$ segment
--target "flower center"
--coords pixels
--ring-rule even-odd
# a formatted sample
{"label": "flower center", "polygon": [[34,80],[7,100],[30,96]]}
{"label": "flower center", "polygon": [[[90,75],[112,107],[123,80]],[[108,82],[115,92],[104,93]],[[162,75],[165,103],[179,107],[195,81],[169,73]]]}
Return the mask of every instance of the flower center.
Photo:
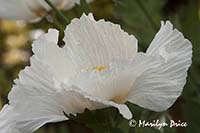
{"label": "flower center", "polygon": [[111,101],[118,103],[124,103],[126,99],[127,95],[128,97],[128,92],[127,92],[123,94],[122,94],[111,99]]}
{"label": "flower center", "polygon": [[102,72],[105,68],[105,66],[98,66],[94,67],[94,71],[95,70],[99,72]]}

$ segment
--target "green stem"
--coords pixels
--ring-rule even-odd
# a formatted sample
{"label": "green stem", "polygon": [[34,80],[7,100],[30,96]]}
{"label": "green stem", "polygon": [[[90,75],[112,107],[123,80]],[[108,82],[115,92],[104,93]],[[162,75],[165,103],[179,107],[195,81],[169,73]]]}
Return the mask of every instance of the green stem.
{"label": "green stem", "polygon": [[3,106],[3,104],[1,94],[0,97],[0,110]]}
{"label": "green stem", "polygon": [[85,1],[87,0],[81,0],[80,3],[80,5],[84,13],[85,12],[87,14],[89,14],[91,11],[89,4]]}
{"label": "green stem", "polygon": [[69,21],[64,14],[60,11],[48,0],[44,0],[53,10],[54,11],[55,11],[62,20],[62,22],[63,20],[66,25],[67,23],[68,25]]}
{"label": "green stem", "polygon": [[144,5],[143,4],[141,0],[136,0],[137,3],[143,12],[146,17],[149,21],[152,27],[156,32],[157,30],[158,29],[151,16],[148,12]]}

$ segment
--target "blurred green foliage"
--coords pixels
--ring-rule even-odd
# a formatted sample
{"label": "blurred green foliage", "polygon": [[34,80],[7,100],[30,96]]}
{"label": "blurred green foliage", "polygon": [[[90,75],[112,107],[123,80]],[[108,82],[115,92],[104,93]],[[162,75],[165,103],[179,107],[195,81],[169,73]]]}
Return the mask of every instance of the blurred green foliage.
{"label": "blurred green foliage", "polygon": [[[164,119],[168,121],[171,119],[178,121],[179,120],[186,121],[189,125],[185,128],[164,128],[160,130],[153,128],[149,128],[129,127],[129,121],[124,119],[115,108],[109,108],[93,111],[86,110],[84,114],[79,114],[75,117],[70,115],[70,121],[53,124],[47,124],[36,132],[39,133],[95,133],[141,133],[200,133],[200,1],[198,0],[122,0],[97,0],[89,5],[88,5],[82,0],[81,1],[81,5],[77,5],[69,11],[62,11],[70,20],[76,17],[80,17],[83,12],[93,12],[96,19],[105,19],[121,25],[122,28],[129,33],[135,35],[139,41],[139,45],[140,51],[145,51],[159,28],[161,20],[169,20],[193,43],[193,63],[190,68],[186,86],[182,95],[170,109],[164,112],[157,113],[139,107],[130,103],[127,103],[134,115],[134,119],[137,121],[140,119],[150,121],[157,119]],[[4,62],[4,54],[9,51],[5,43],[7,36],[19,34],[18,30],[6,32],[3,28],[1,21],[0,23],[0,98],[0,107],[7,102],[7,95],[12,86],[13,81],[17,76],[20,69],[24,68],[24,66],[28,64],[28,61],[20,62],[15,64],[9,65]],[[26,30],[22,32],[27,35],[27,32],[38,28],[47,31],[48,28],[56,28],[60,30],[60,45],[63,45],[62,39],[63,35],[63,30],[65,27],[56,16],[55,12],[51,11],[55,24],[51,23],[51,19],[45,18],[41,22],[26,25]],[[25,43],[27,44],[19,47],[31,54],[31,45],[32,39]]]}

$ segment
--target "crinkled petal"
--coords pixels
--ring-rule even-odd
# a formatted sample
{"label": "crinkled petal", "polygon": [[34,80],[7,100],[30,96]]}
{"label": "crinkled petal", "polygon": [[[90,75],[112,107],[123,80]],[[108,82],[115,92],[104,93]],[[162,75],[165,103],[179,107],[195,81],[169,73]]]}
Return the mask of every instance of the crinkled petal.
{"label": "crinkled petal", "polygon": [[75,74],[75,70],[72,63],[65,52],[65,50],[57,45],[58,41],[58,31],[54,29],[50,29],[47,33],[41,36],[35,41],[34,41],[33,45],[32,45],[35,58],[36,58],[41,61],[45,64],[49,66],[55,77],[55,78],[58,82],[70,77],[70,76]]}
{"label": "crinkled petal", "polygon": [[8,105],[4,105],[4,106],[1,111],[0,114],[0,133],[23,133],[21,132],[17,129],[15,124],[16,124],[14,120],[13,122],[13,117],[14,115],[12,106]]}
{"label": "crinkled petal", "polygon": [[[112,106],[113,107],[117,108],[121,114],[122,114],[124,118],[129,119],[133,118],[132,117],[132,114],[128,108],[125,104],[118,104],[114,102],[110,101],[104,100],[100,98],[93,96],[90,95],[78,88],[74,86],[71,87],[71,89],[65,89],[66,88],[70,88],[64,85],[62,90],[60,90],[59,96],[60,96],[59,100],[60,100],[64,103],[61,105],[65,105],[62,107],[65,108],[64,111],[66,114],[70,114],[83,113],[86,108],[90,110],[102,109],[103,108]],[[68,101],[70,102],[65,102]]]}
{"label": "crinkled petal", "polygon": [[57,122],[67,120],[67,117],[63,113],[70,114],[83,113],[86,108],[92,110],[100,109],[103,108],[111,106],[116,107],[120,112],[126,119],[131,119],[132,115],[127,106],[123,104],[118,104],[111,101],[107,101],[93,96],[91,96],[86,93],[75,87],[64,86],[53,94],[48,92],[44,93],[40,93],[39,89],[28,86],[18,84],[17,86],[14,86],[9,96],[10,101],[10,105],[8,106],[12,106],[15,113],[15,116],[12,117],[12,121],[16,122],[14,127],[25,133],[28,132],[33,132],[40,128],[42,126],[47,123]]}
{"label": "crinkled petal", "polygon": [[146,54],[142,53],[138,53],[133,59],[123,60],[115,60],[110,64],[109,69],[103,70],[102,72],[94,71],[96,70],[83,72],[81,74],[74,78],[70,80],[66,83],[74,85],[80,88],[84,91],[93,96],[95,96],[101,98],[105,100],[112,100],[116,102],[123,103],[126,101],[126,96],[128,95],[129,91],[137,77],[147,69],[150,67],[156,67],[161,63],[159,59],[154,57],[148,56]]}
{"label": "crinkled petal", "polygon": [[[33,46],[33,50],[34,54],[31,58],[31,66],[27,67],[19,73],[19,78],[15,80],[15,84],[12,89],[8,96],[9,102],[9,106],[13,108],[14,116],[12,116],[12,121],[15,121],[16,128],[20,130],[20,132],[32,132],[36,130],[43,125],[49,122],[55,122],[62,121],[68,119],[63,115],[63,110],[60,105],[56,99],[56,92],[58,89],[57,79],[58,79],[56,75],[54,66],[52,64],[60,62],[55,60],[55,58],[51,57],[51,54],[63,58],[61,52],[57,52],[61,49],[56,46],[58,34],[56,30],[50,30],[50,32],[40,37],[40,39],[34,42]],[[55,49],[55,53],[51,50]],[[49,44],[49,47],[45,46]],[[52,59],[47,59],[50,57]]]}
{"label": "crinkled petal", "polygon": [[91,13],[87,17],[84,13],[80,19],[73,19],[71,23],[67,27],[65,31],[65,35],[64,40],[66,44],[64,48],[65,48],[69,56],[73,62],[75,67],[79,70],[93,69],[94,67],[101,66],[108,66],[110,62],[114,59],[126,59],[131,58],[135,56],[137,52],[137,42],[136,38],[132,35],[129,35],[121,29],[119,25],[108,22],[105,22],[104,20],[96,21]]}
{"label": "crinkled petal", "polygon": [[10,92],[8,97],[10,106],[12,106],[14,111],[16,115],[13,118],[14,121],[16,121],[16,127],[22,131],[27,133],[28,132],[32,132],[36,130],[43,125],[49,122],[55,122],[62,121],[67,119],[64,115],[60,104],[56,99],[56,94],[57,88],[53,79],[53,74],[49,71],[48,66],[45,66],[42,61],[37,60],[37,58],[32,57],[31,60],[31,67],[26,67],[25,70],[21,71],[19,75],[19,79],[15,80],[15,84]]}
{"label": "crinkled petal", "polygon": [[155,68],[150,67],[139,76],[136,80],[128,97],[128,100],[142,107],[156,111],[161,111],[165,110],[170,107],[181,94],[184,86],[186,82],[187,70],[191,64],[192,50],[192,46],[190,42],[186,39],[184,37],[178,30],[174,29],[171,23],[168,20],[165,25],[163,21],[160,31],[156,35],[149,47],[147,51],[147,55],[150,56],[159,57],[163,58],[162,64]]}
{"label": "crinkled petal", "polygon": [[26,132],[33,132],[38,129],[45,124],[51,122],[57,122],[67,120],[67,118],[63,115],[63,111],[61,107],[60,108],[60,103],[57,102],[55,94],[50,94],[47,92],[46,94],[40,93],[40,95],[36,93],[31,93],[33,92],[29,89],[35,89],[30,86],[19,85],[14,87],[13,88],[10,94],[10,101],[10,105],[14,107],[13,109],[16,114],[13,118],[14,121],[16,121],[16,127],[20,129],[21,131]]}

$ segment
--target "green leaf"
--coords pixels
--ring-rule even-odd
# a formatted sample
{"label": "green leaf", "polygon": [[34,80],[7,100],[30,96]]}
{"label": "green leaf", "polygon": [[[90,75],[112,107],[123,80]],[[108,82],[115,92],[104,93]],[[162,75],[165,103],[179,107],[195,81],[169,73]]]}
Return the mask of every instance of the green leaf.
{"label": "green leaf", "polygon": [[112,107],[108,107],[110,108],[101,109],[93,111],[88,110],[86,109],[84,113],[80,114],[77,114],[77,116],[70,115],[69,117],[71,121],[72,120],[78,122],[83,123],[88,127],[94,130],[95,132],[96,133],[109,133],[117,130],[119,132],[125,132],[129,129],[128,120],[127,120],[122,117],[117,109]]}
{"label": "green leaf", "polygon": [[199,11],[199,1],[197,0],[193,0],[191,1],[187,1],[187,6],[183,6],[181,10],[180,10],[178,14],[179,14],[180,19],[181,29],[184,34],[184,36],[188,38],[192,43],[193,44],[193,48],[194,52],[193,53],[193,61],[195,61],[195,63],[200,64],[199,61],[200,63],[200,41],[199,37],[200,33],[200,23],[198,11]]}
{"label": "green leaf", "polygon": [[139,46],[142,50],[146,49],[150,42],[152,40],[160,25],[161,15],[160,15],[162,4],[163,6],[163,1],[157,0],[151,1],[153,0],[142,0],[144,1],[136,0],[122,0],[124,1],[119,0],[115,0],[116,5],[115,8],[115,15],[119,20],[123,28],[124,29],[130,33],[136,35],[137,39],[138,39],[140,44]]}
{"label": "green leaf", "polygon": [[124,131],[119,128],[113,128],[111,132],[112,133],[124,133]]}
{"label": "green leaf", "polygon": [[76,13],[79,15],[77,16],[81,16],[83,13],[88,14],[92,11],[91,10],[90,5],[85,1],[87,0],[80,0],[80,4],[75,4],[75,7]]}
{"label": "green leaf", "polygon": [[187,129],[187,133],[198,133],[200,130],[200,112],[199,114],[200,110],[200,102],[198,101],[190,101],[186,102],[186,103],[183,108],[183,111],[187,124],[188,125],[186,131]]}
{"label": "green leaf", "polygon": [[154,120],[160,119],[161,116],[165,113],[167,112],[156,112],[145,109],[129,102],[127,104],[128,106],[131,110],[133,115],[133,119],[137,122],[137,126],[136,124],[135,128],[131,127],[129,127],[129,133],[160,133],[160,130],[157,129],[152,127],[139,127],[138,123],[140,119],[141,120],[144,120],[150,122],[152,122]]}

